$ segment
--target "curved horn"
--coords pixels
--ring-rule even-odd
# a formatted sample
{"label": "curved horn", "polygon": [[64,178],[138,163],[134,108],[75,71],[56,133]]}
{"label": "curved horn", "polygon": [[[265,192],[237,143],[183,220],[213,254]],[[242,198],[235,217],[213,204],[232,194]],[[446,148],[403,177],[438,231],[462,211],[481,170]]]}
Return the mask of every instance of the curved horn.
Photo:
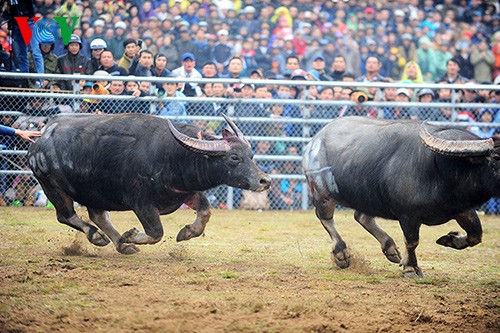
{"label": "curved horn", "polygon": [[249,142],[244,136],[244,135],[241,131],[232,120],[227,117],[223,112],[222,115],[231,128],[235,133],[237,137],[241,139],[250,149],[251,147],[251,146]]}
{"label": "curved horn", "polygon": [[186,135],[178,131],[173,125],[170,120],[167,119],[170,131],[171,131],[175,139],[183,146],[188,149],[198,153],[213,156],[217,156],[224,155],[230,148],[230,144],[223,140],[215,140],[213,141],[196,139]]}
{"label": "curved horn", "polygon": [[436,137],[430,134],[425,122],[421,124],[419,135],[426,146],[433,151],[441,154],[453,156],[483,156],[488,155],[493,151],[494,145],[493,139],[471,140],[447,140]]}

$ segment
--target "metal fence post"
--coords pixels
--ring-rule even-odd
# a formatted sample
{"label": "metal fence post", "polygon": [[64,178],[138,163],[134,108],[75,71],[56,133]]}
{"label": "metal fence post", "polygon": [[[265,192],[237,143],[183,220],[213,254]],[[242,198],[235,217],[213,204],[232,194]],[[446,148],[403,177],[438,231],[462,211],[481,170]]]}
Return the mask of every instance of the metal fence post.
{"label": "metal fence post", "polygon": [[227,207],[229,210],[233,210],[234,208],[234,190],[232,187],[228,186],[226,187],[228,188],[227,195]]}

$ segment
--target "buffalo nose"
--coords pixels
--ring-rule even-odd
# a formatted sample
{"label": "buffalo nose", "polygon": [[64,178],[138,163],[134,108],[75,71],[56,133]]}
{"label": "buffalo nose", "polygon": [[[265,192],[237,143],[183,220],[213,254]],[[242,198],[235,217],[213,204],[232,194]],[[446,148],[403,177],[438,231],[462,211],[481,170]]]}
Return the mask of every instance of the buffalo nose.
{"label": "buffalo nose", "polygon": [[270,176],[266,174],[266,175],[263,176],[260,181],[260,185],[262,186],[264,190],[269,189],[269,188],[271,185],[271,180]]}

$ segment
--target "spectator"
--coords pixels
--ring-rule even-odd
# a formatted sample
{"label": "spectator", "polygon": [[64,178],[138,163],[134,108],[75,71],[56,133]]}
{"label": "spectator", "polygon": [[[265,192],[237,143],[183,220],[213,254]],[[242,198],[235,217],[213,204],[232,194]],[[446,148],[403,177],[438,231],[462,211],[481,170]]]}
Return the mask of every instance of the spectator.
{"label": "spectator", "polygon": [[146,49],[140,51],[138,57],[134,57],[129,68],[129,74],[142,77],[148,77],[153,76],[152,68],[153,66],[153,53]]}
{"label": "spectator", "polygon": [[181,26],[179,29],[179,33],[180,37],[174,43],[175,46],[179,54],[191,53],[195,53],[196,49],[195,44],[191,37],[191,35],[189,29],[185,26]]}
{"label": "spectator", "polygon": [[[172,71],[172,73],[175,77],[188,78],[192,78],[197,79],[202,78],[202,74],[195,69],[196,63],[195,56],[191,53],[184,53],[181,58],[182,62],[182,66],[177,68]],[[199,95],[201,91],[197,83],[182,83],[180,91],[187,97],[191,97]]]}
{"label": "spectator", "polygon": [[495,57],[492,51],[488,50],[488,44],[486,40],[483,39],[479,41],[476,49],[471,53],[470,58],[470,62],[473,66],[474,80],[477,82],[491,81],[492,77],[491,69],[495,62]]}
{"label": "spectator", "polygon": [[125,49],[124,43],[126,39],[126,35],[125,33],[127,29],[126,23],[122,21],[119,21],[114,24],[114,32],[113,36],[109,41],[109,45],[107,46],[112,52],[115,59],[121,58],[124,53]]}
{"label": "spectator", "polygon": [[[58,69],[60,73],[65,74],[85,74],[88,68],[89,64],[89,60],[84,56],[80,54],[82,44],[79,36],[72,34],[67,46],[67,50],[68,50],[66,54],[58,58]],[[69,81],[65,80],[61,82],[61,88],[64,90],[73,90],[72,83]]]}
{"label": "spectator", "polygon": [[457,47],[457,52],[455,56],[454,56],[457,60],[460,65],[460,69],[459,74],[468,79],[468,80],[473,79],[474,71],[473,65],[471,64],[470,59],[470,52],[468,44],[464,42],[461,42]]}
{"label": "spectator", "polygon": [[342,77],[346,72],[346,61],[343,55],[337,55],[334,59],[332,63],[332,71],[330,75],[334,81],[342,81]]}
{"label": "spectator", "polygon": [[[214,44],[214,39],[209,40],[209,35],[201,29],[196,32],[196,38],[194,42],[195,48],[193,53],[198,61],[197,62],[198,66],[202,66],[206,63],[214,60],[214,55],[213,55],[215,43]],[[201,68],[198,69],[201,70]]]}
{"label": "spectator", "polygon": [[97,38],[92,41],[90,45],[92,56],[90,60],[89,65],[86,72],[87,75],[92,75],[96,71],[97,71],[100,65],[100,61],[101,53],[107,48],[107,44],[103,39]]}
{"label": "spectator", "polygon": [[421,69],[424,79],[424,81],[429,82],[433,81],[434,78],[436,78],[436,65],[435,61],[436,61],[435,53],[432,47],[429,37],[424,36],[419,39],[419,46],[417,50],[417,62]]}
{"label": "spectator", "polygon": [[165,35],[163,40],[163,44],[159,49],[159,53],[165,54],[166,58],[168,59],[167,66],[167,70],[171,71],[180,66],[181,65],[179,61],[180,59],[178,50],[172,42],[174,38],[170,35]]}
{"label": "spectator", "polygon": [[[383,113],[384,111],[384,118],[393,120],[398,119],[410,119],[410,110],[408,106],[404,106],[396,105],[398,106],[385,107]],[[404,88],[399,88],[396,92],[395,102],[400,103],[409,103],[412,97],[408,89]]]}
{"label": "spectator", "polygon": [[[182,101],[167,101],[165,102],[161,101],[161,107],[159,108],[158,115],[165,116],[183,116],[187,115],[186,110],[186,102]],[[163,82],[162,87],[165,93],[162,97],[176,97],[185,98],[186,96],[181,92],[177,90],[177,84],[171,81],[169,82]],[[173,75],[168,77],[174,77]]]}
{"label": "spectator", "polygon": [[376,56],[369,56],[366,61],[365,68],[366,74],[361,76],[357,78],[356,79],[357,82],[375,82],[380,81],[384,82],[385,81],[385,77],[381,76],[379,72],[380,72],[381,64],[379,60]]}
{"label": "spectator", "polygon": [[260,68],[264,71],[267,71],[271,69],[271,50],[269,47],[269,41],[267,38],[263,38],[261,37],[258,41],[258,46],[256,50],[255,59],[257,63],[258,68]]}
{"label": "spectator", "polygon": [[118,62],[117,65],[125,69],[129,68],[133,58],[137,55],[140,50],[140,48],[137,43],[135,39],[131,38],[127,38],[123,43],[124,48],[124,52],[122,56]]}
{"label": "spectator", "polygon": [[[104,99],[98,104],[97,108],[100,112],[108,114],[123,113],[135,112],[136,111],[132,105],[131,100],[123,99]],[[125,86],[124,81],[111,81],[109,89],[110,96],[123,96],[127,95],[125,91]],[[109,50],[109,54],[112,55],[112,54]]]}
{"label": "spectator", "polygon": [[[55,45],[55,37],[50,33],[46,33],[40,40],[39,47],[43,58],[44,70],[43,72],[49,74],[58,74],[59,72],[57,55],[56,57],[52,52]],[[30,71],[32,73],[36,73],[35,62],[33,58],[33,54],[30,52],[28,57],[29,61]],[[51,81],[45,79],[42,86],[44,88],[50,87]],[[36,84],[34,81],[33,83],[36,88]]]}
{"label": "spectator", "polygon": [[228,44],[228,31],[224,29],[217,31],[218,42],[214,48],[214,55],[215,61],[218,67],[218,73],[225,73],[225,68],[228,64],[232,56],[232,48]]}
{"label": "spectator", "polygon": [[202,72],[202,77],[205,78],[218,78],[219,76],[217,71],[217,67],[215,63],[211,61],[209,61],[203,65]]}
{"label": "spectator", "polygon": [[311,67],[319,73],[319,77],[320,81],[332,81],[333,79],[328,75],[326,71],[326,67],[325,58],[321,55],[317,55],[317,56],[313,58],[313,61]]}
{"label": "spectator", "polygon": [[112,76],[126,76],[128,75],[128,71],[124,68],[120,66],[117,65],[114,60],[113,55],[111,51],[107,49],[106,49],[101,52],[99,70],[103,70],[107,72]]}
{"label": "spectator", "polygon": [[446,65],[447,61],[453,57],[453,55],[449,50],[449,43],[444,41],[440,43],[440,45],[438,50],[434,52],[435,61],[436,65],[435,75],[437,78],[441,78],[445,74],[447,70]]}
{"label": "spectator", "polygon": [[59,8],[54,11],[54,15],[58,16],[73,17],[80,17],[82,16],[82,12],[80,8],[75,2],[74,0],[66,0]]}
{"label": "spectator", "polygon": [[298,56],[294,55],[290,55],[286,57],[285,70],[288,71],[292,72],[295,70],[300,69],[300,62]]}
{"label": "spectator", "polygon": [[404,81],[409,80],[413,83],[424,83],[423,75],[417,62],[413,61],[408,61],[410,62],[407,62],[403,70],[403,72],[401,76],[401,80]]}
{"label": "spectator", "polygon": [[[153,61],[153,68],[151,71],[152,75],[156,77],[167,77],[170,75],[170,71],[167,68],[168,59],[167,59],[166,55],[162,54],[163,53],[159,53],[154,56]],[[156,84],[157,88],[161,88],[161,82],[157,82]]]}
{"label": "spectator", "polygon": [[460,69],[460,65],[457,60],[456,58],[450,58],[446,63],[446,73],[437,80],[437,82],[443,82],[453,84],[462,84],[468,82],[468,80],[464,77],[462,77],[459,73]]}

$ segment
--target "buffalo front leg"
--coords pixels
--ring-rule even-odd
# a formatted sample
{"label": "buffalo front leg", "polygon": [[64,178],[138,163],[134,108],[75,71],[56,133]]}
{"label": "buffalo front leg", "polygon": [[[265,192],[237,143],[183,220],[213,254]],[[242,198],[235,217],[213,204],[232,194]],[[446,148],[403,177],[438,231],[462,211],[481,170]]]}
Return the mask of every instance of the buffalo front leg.
{"label": "buffalo front leg", "polygon": [[382,248],[382,251],[389,261],[400,264],[401,260],[401,256],[399,251],[394,240],[378,225],[373,217],[369,216],[356,210],[354,216],[357,222],[361,224],[366,230],[378,240]]}
{"label": "buffalo front leg", "polygon": [[125,243],[121,242],[121,237],[120,233],[116,230],[111,221],[108,211],[88,208],[89,217],[111,240],[115,246],[116,250],[120,253],[125,254],[133,254],[139,252],[139,249],[133,244]]}
{"label": "buffalo front leg", "polygon": [[406,249],[405,253],[401,261],[400,265],[403,266],[403,276],[411,278],[423,278],[424,276],[421,270],[418,266],[417,259],[415,251],[419,243],[419,231],[421,223],[405,219],[400,220],[400,225],[402,229],[405,241]]}
{"label": "buffalo front leg", "polygon": [[139,207],[133,210],[139,219],[144,229],[144,232],[140,232],[138,229],[134,228],[124,233],[121,237],[120,242],[124,243],[145,244],[154,244],[160,241],[164,234],[158,209],[152,206],[142,206],[144,207]]}
{"label": "buffalo front leg", "polygon": [[187,240],[202,235],[209,220],[211,215],[209,202],[206,196],[203,193],[199,192],[189,198],[186,202],[185,202],[188,206],[196,211],[196,217],[195,221],[191,224],[187,225],[180,230],[176,238],[177,242]]}
{"label": "buffalo front leg", "polygon": [[467,235],[462,235],[458,232],[451,232],[446,235],[439,238],[436,243],[444,246],[451,247],[457,249],[463,249],[467,247],[471,247],[479,244],[482,240],[482,228],[481,223],[477,214],[474,210],[470,210],[459,215],[455,218],[459,225],[466,231]]}

